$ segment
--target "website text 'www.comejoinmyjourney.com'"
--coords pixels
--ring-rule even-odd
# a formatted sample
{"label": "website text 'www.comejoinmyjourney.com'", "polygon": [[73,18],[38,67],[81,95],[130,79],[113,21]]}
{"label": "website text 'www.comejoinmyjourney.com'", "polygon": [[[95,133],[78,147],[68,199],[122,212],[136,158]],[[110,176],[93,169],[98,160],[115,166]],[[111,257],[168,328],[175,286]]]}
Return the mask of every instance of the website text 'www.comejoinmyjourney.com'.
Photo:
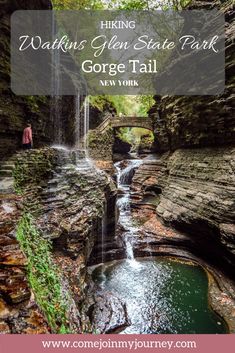
{"label": "website text 'www.comejoinmyjourney.com'", "polygon": [[99,339],[95,341],[83,340],[76,341],[78,340],[69,341],[65,340],[50,340],[42,341],[42,347],[46,349],[48,348],[81,349],[94,349],[98,350],[107,349],[127,349],[131,350],[146,349],[161,349],[168,350],[181,348],[190,349],[190,348],[195,349],[197,348],[196,341],[192,341],[182,340],[178,341],[174,340],[144,340],[146,341],[136,339],[132,340],[123,340],[117,341],[119,340],[103,339]]}

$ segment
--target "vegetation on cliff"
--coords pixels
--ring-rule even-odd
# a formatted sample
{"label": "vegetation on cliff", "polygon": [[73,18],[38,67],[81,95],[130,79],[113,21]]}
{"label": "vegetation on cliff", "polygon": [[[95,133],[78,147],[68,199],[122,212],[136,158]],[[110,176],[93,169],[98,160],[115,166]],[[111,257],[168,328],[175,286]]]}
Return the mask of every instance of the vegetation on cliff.
{"label": "vegetation on cliff", "polygon": [[53,168],[53,163],[54,151],[51,149],[43,149],[36,151],[27,159],[27,153],[18,158],[15,163],[15,167],[13,171],[14,183],[14,187],[16,192],[20,194],[24,191],[23,190],[29,186],[37,186],[44,182],[46,176],[50,175]]}
{"label": "vegetation on cliff", "polygon": [[57,9],[72,9],[76,10],[81,9],[95,9],[93,10],[102,9],[117,9],[127,10],[154,9],[158,9],[160,8],[164,10],[171,8],[178,10],[183,8],[189,4],[191,0],[157,0],[159,1],[153,0],[78,0],[53,0],[54,8]]}
{"label": "vegetation on cliff", "polygon": [[60,333],[67,333],[70,331],[68,317],[68,307],[66,295],[62,291],[61,279],[57,267],[54,263],[51,254],[52,243],[49,239],[44,239],[34,224],[32,215],[25,213],[22,217],[18,226],[17,233],[17,237],[22,249],[26,256],[28,261],[27,268],[29,284],[33,291],[37,302],[44,314],[53,332]]}

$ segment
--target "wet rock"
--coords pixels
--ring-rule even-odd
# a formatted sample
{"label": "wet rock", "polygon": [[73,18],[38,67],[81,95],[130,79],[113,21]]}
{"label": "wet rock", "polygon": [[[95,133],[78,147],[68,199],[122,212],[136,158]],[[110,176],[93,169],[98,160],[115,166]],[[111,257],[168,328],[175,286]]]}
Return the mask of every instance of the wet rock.
{"label": "wet rock", "polygon": [[11,333],[16,334],[16,333],[27,334],[46,334],[50,332],[50,330],[44,318],[40,312],[36,304],[34,303],[30,308],[26,307],[19,307],[17,311],[13,312],[12,313],[8,318],[7,320],[11,329]]}
{"label": "wet rock", "polygon": [[127,315],[126,307],[124,303],[111,292],[99,291],[96,295],[94,299],[94,303],[92,312],[91,316],[91,320],[94,333],[117,333],[129,325],[129,321]]}
{"label": "wet rock", "polygon": [[120,154],[124,155],[130,152],[132,145],[127,142],[124,141],[119,138],[117,134],[115,134],[115,137],[113,147],[113,153],[116,154]]}
{"label": "wet rock", "polygon": [[131,186],[131,207],[136,210],[141,209],[151,210],[155,210],[160,200],[160,195],[165,184],[165,171],[166,167],[164,159],[157,158],[148,160],[148,159],[143,160],[143,164],[137,169],[134,175]]}
{"label": "wet rock", "polygon": [[[53,240],[53,246],[54,258],[63,276],[63,284],[64,292],[68,291],[71,299],[71,307],[70,323],[76,333],[89,330],[89,321],[86,316],[81,320],[80,312],[75,304],[82,306],[86,296],[87,286],[87,273],[86,268],[95,240],[102,237],[102,221],[104,211],[106,208],[105,227],[110,231],[115,224],[114,213],[116,194],[116,187],[109,175],[99,171],[85,158],[84,154],[74,150],[44,148],[40,150],[33,150],[19,155],[16,160],[15,178],[22,192],[22,202],[26,210],[34,215],[37,227],[43,237]],[[27,320],[12,320],[13,327],[17,330],[32,332],[27,325],[31,320],[31,315],[27,309],[25,313]],[[11,296],[10,288],[4,290]],[[14,280],[13,274],[9,272],[9,277]]]}
{"label": "wet rock", "polygon": [[231,224],[221,223],[219,226],[221,236],[221,240],[223,244],[225,244],[235,255],[235,225],[233,224]]}
{"label": "wet rock", "polygon": [[10,311],[8,307],[7,306],[7,305],[4,300],[0,298],[0,319],[5,319],[9,317]]}
{"label": "wet rock", "polygon": [[94,162],[97,168],[104,171],[108,174],[115,180],[115,169],[112,161],[105,161],[101,160],[98,160],[94,161]]}
{"label": "wet rock", "polygon": [[8,303],[13,304],[19,303],[26,300],[30,298],[30,292],[27,281],[25,271],[21,270],[22,269],[15,267],[11,267],[13,268],[4,269],[1,271],[0,278],[0,290],[3,295],[5,299]]}
{"label": "wet rock", "polygon": [[196,239],[203,241],[203,238],[214,242],[215,246],[222,241],[229,251],[234,249],[233,227],[235,210],[234,207],[235,177],[232,168],[235,158],[235,152],[234,148],[208,149],[179,150],[172,154],[167,163],[167,170],[166,183],[156,210],[158,215],[167,223],[181,228],[197,237]]}
{"label": "wet rock", "polygon": [[[178,150],[171,154],[167,153],[157,160],[144,160],[142,165],[137,170],[133,178],[131,188],[131,203],[132,211],[140,222],[140,226],[144,224],[146,234],[142,236],[146,239],[147,247],[141,240],[135,241],[135,253],[142,256],[147,254],[149,249],[150,253],[156,254],[157,245],[176,246],[175,235],[172,244],[167,234],[171,232],[163,230],[166,226],[175,228],[189,239],[177,240],[179,248],[186,247],[196,254],[213,263],[215,262],[228,271],[232,271],[235,241],[234,240],[234,217],[235,211],[234,206],[235,180],[233,168],[235,158],[233,146],[223,148],[185,149]],[[148,243],[146,236],[149,232],[155,234],[158,240]]]}
{"label": "wet rock", "polygon": [[0,333],[3,334],[10,334],[11,332],[9,325],[5,322],[4,321],[0,321]]}
{"label": "wet rock", "polygon": [[220,273],[208,270],[207,275],[208,275],[209,289],[209,300],[210,304],[215,312],[225,319],[229,327],[230,333],[235,333],[235,294],[233,282]]}
{"label": "wet rock", "polygon": [[5,265],[20,266],[26,265],[26,260],[22,252],[19,248],[19,245],[15,238],[10,237],[8,236],[0,235],[0,260],[1,264]]}
{"label": "wet rock", "polygon": [[12,193],[11,194],[5,193],[0,195],[0,265],[1,269],[0,276],[0,333],[48,333],[48,327],[46,322],[35,303],[29,305],[32,295],[26,274],[26,269],[27,261],[20,247],[15,235],[17,224],[21,215],[22,197]]}

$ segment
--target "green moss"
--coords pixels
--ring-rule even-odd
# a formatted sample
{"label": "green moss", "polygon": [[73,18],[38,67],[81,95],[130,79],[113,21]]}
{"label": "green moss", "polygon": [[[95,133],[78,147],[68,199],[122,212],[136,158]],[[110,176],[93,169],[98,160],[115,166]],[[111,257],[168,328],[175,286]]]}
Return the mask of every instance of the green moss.
{"label": "green moss", "polygon": [[68,306],[67,301],[62,292],[61,279],[57,268],[52,259],[51,252],[51,242],[43,238],[42,236],[35,226],[33,218],[29,213],[25,213],[22,217],[18,226],[17,233],[17,238],[28,260],[27,272],[30,285],[35,295],[36,301],[47,319],[48,323],[54,332],[59,333],[69,333],[70,331],[68,317]]}
{"label": "green moss", "polygon": [[113,144],[114,140],[113,133],[112,129],[108,129],[104,134],[100,134],[100,133],[94,130],[89,132],[88,139],[88,144],[89,148],[97,148],[100,146],[103,148]]}
{"label": "green moss", "polygon": [[37,186],[43,183],[48,179],[48,175],[52,172],[53,168],[53,158],[54,156],[52,151],[48,150],[37,150],[39,151],[34,151],[23,154],[21,156],[15,163],[15,167],[13,171],[14,182],[14,186],[15,190],[18,194],[22,194],[23,190],[28,186]]}

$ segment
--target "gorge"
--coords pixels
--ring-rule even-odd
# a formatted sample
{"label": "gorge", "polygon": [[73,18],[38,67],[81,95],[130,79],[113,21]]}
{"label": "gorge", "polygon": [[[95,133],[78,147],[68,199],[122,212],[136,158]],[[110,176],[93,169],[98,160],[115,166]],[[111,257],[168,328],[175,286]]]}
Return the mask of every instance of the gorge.
{"label": "gorge", "polygon": [[[0,331],[6,333],[235,333],[235,286],[234,282],[235,218],[235,206],[234,87],[234,8],[229,1],[192,2],[191,6],[219,7],[226,15],[226,90],[219,96],[156,96],[148,114],[148,124],[153,123],[153,139],[143,151],[132,142],[121,139],[121,128],[126,128],[125,123],[116,126],[109,123],[112,119],[125,121],[126,116],[118,116],[117,109],[111,100],[102,98],[99,105],[90,97],[79,96],[32,97],[15,95],[10,91],[9,56],[9,18],[11,11],[28,7],[25,1],[14,1],[14,5],[1,7],[1,42],[0,67],[2,74],[0,104],[0,155],[1,159],[0,174]],[[27,151],[21,151],[21,133],[29,117],[33,127],[34,149]],[[51,4],[46,0],[37,0],[31,8],[49,9]],[[133,121],[139,120],[133,113]]]}

